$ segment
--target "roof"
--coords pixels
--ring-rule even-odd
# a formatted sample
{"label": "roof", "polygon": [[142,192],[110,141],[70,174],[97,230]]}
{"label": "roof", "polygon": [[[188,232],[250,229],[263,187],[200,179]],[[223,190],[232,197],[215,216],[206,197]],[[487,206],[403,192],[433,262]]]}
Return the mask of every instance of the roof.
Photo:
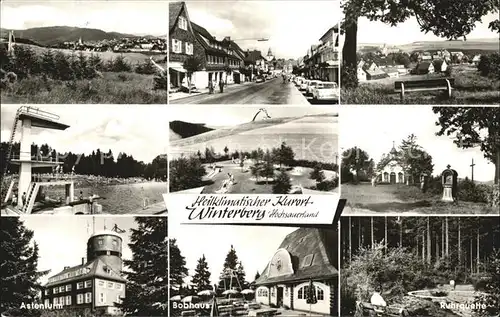
{"label": "roof", "polygon": [[228,56],[228,54],[223,50],[215,48],[209,45],[203,38],[205,38],[210,41],[213,42],[218,42],[222,47],[222,43],[221,41],[217,41],[205,28],[193,22],[191,22],[191,26],[192,26],[195,37],[197,38],[199,43],[203,46],[206,51],[210,51],[210,52],[219,56]]}
{"label": "roof", "polygon": [[446,61],[437,59],[433,61],[433,64],[435,68],[440,68],[444,62]]}
{"label": "roof", "polygon": [[432,62],[422,62],[417,65],[417,70],[426,70],[430,67],[431,63]]}
{"label": "roof", "polygon": [[328,35],[331,31],[335,31],[335,33],[338,33],[339,31],[339,23],[336,24],[326,31],[323,35],[323,36],[320,37],[320,40]]}
{"label": "roof", "polygon": [[[330,230],[314,228],[300,228],[287,235],[280,245],[279,249],[283,249],[287,251],[291,258],[294,273],[292,274],[268,277],[268,270],[270,263],[267,264],[261,275],[255,282],[256,286],[284,282],[305,281],[311,279],[326,279],[338,276],[337,264],[338,258],[338,236],[336,230]],[[312,254],[312,261],[310,266],[303,266],[304,258]]]}
{"label": "roof", "polygon": [[120,235],[116,232],[111,230],[103,230],[93,233],[90,238],[97,236],[104,235],[110,235],[115,236],[121,239],[122,239]]}
{"label": "roof", "polygon": [[61,284],[66,284],[69,282],[77,281],[97,277],[123,282],[127,281],[121,276],[120,272],[116,272],[112,270],[111,273],[106,273],[104,269],[107,265],[101,259],[96,259],[81,265],[67,268],[60,272],[50,277],[51,278],[57,277],[67,273],[75,273],[81,269],[82,269],[83,274],[78,274],[67,278],[52,282],[48,282],[44,287],[50,287]]}
{"label": "roof", "polygon": [[192,28],[193,26],[193,31],[201,35],[211,41],[215,41],[215,39],[206,29],[199,25],[193,22],[191,22]]}
{"label": "roof", "polygon": [[182,10],[185,6],[185,2],[172,2],[170,3],[169,4],[169,30],[171,30],[175,25],[180,14]]}
{"label": "roof", "polygon": [[397,67],[388,67],[383,70],[387,73],[399,73],[399,71]]}
{"label": "roof", "polygon": [[380,69],[370,70],[372,69],[366,68],[368,69],[364,69],[367,74],[371,76],[388,75],[385,72]]}
{"label": "roof", "polygon": [[264,59],[264,58],[261,53],[261,51],[255,50],[247,52],[247,57],[246,55],[245,61],[254,62],[258,60]]}

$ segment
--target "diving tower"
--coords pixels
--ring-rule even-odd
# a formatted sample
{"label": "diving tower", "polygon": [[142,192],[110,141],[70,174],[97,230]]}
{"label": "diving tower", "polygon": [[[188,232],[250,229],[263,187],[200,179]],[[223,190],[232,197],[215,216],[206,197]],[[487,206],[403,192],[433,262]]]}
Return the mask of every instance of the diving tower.
{"label": "diving tower", "polygon": [[[74,184],[72,180],[60,180],[56,177],[47,176],[33,178],[33,169],[38,168],[56,167],[63,164],[58,158],[48,157],[44,157],[39,153],[31,154],[32,132],[34,128],[64,131],[70,126],[58,121],[60,116],[37,108],[26,106],[22,106],[17,110],[13,125],[6,156],[6,163],[2,175],[2,179],[7,173],[9,164],[15,165],[19,165],[19,174],[17,182],[17,202],[14,208],[21,213],[31,213],[37,196],[41,188],[47,186],[65,186],[66,190],[66,204],[73,202],[74,198]],[[13,177],[6,194],[1,203],[7,203],[12,196],[16,179]],[[21,134],[19,154],[11,154],[15,138],[19,129]],[[21,198],[25,195],[25,199]]]}

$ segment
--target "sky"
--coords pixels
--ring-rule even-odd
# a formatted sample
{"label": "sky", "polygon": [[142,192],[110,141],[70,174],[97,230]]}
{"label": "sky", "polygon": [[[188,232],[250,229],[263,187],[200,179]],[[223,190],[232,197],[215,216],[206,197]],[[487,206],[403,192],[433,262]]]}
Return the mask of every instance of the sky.
{"label": "sky", "polygon": [[[275,254],[284,238],[290,233],[298,228],[280,227],[232,226],[190,225],[180,225],[178,221],[174,221],[175,213],[170,213],[169,226],[169,237],[177,240],[177,245],[186,261],[186,266],[189,271],[189,276],[193,275],[199,258],[205,255],[211,275],[211,285],[216,284],[222,271],[225,258],[232,245],[236,251],[237,256],[242,263],[245,270],[247,282],[252,282],[257,271],[261,274],[267,264]],[[190,277],[185,278],[185,283],[190,283]]]}
{"label": "sky", "polygon": [[[221,127],[237,125],[250,122],[261,107],[257,106],[250,106],[238,105],[238,107],[231,107],[215,105],[208,107],[205,105],[189,105],[189,107],[181,105],[169,105],[169,117],[170,121],[178,120],[193,123],[203,123],[210,127]],[[313,115],[331,113],[338,113],[338,111],[333,112],[331,106],[302,107],[292,106],[283,106],[275,107],[266,105],[266,109],[271,118],[288,117],[298,117],[308,115]]]}
{"label": "sky", "polygon": [[98,29],[109,32],[117,32],[136,35],[145,35],[162,36],[168,34],[168,1],[118,1],[114,0],[100,1],[61,1],[53,0],[35,1],[37,0],[24,1],[2,0],[1,5],[1,27],[9,29],[24,29],[36,27],[63,26],[84,27]]}
{"label": "sky", "polygon": [[[40,279],[41,283],[46,283],[50,277],[62,271],[66,265],[71,267],[81,265],[81,258],[86,257],[87,241],[93,232],[93,221],[91,216],[71,217],[64,217],[44,216],[41,215],[37,216],[22,216],[20,217],[26,227],[30,230],[34,231],[34,239],[39,247],[38,271],[51,270],[49,273]],[[115,224],[121,229],[127,231],[119,236],[123,238],[122,251],[122,258],[128,260],[132,259],[132,252],[128,246],[130,242],[131,228],[138,228],[133,217],[123,216],[115,216],[111,217],[99,216],[95,217],[95,232],[102,230],[106,227],[109,231]]]}
{"label": "sky", "polygon": [[[340,21],[340,1],[331,0],[309,1],[249,1],[245,0],[233,1],[187,1],[188,14],[191,21],[206,28],[212,35],[221,40],[226,36],[230,36],[243,49],[258,49],[265,56],[270,48],[276,58],[295,59],[305,56],[310,46],[318,43],[320,38],[332,27]],[[260,42],[246,39],[267,38],[267,42]]]}
{"label": "sky", "polygon": [[[39,105],[35,107],[56,114],[60,116],[59,122],[69,125],[70,127],[64,131],[56,130],[43,130],[39,128],[32,128],[32,143],[40,145],[46,143],[61,153],[70,152],[80,154],[90,154],[98,148],[106,153],[110,148],[115,156],[122,152],[132,156],[137,160],[149,163],[158,155],[167,153],[168,147],[168,120],[165,112],[168,107],[164,106],[128,105]],[[9,142],[16,111],[19,105],[1,105],[1,142]],[[15,141],[19,142],[21,135],[18,125]]]}
{"label": "sky", "polygon": [[453,142],[452,136],[436,136],[435,133],[439,131],[440,127],[435,125],[438,119],[438,115],[433,113],[431,107],[423,106],[407,106],[403,107],[385,106],[377,106],[373,107],[358,107],[342,108],[340,115],[340,147],[342,152],[349,148],[356,146],[367,152],[377,163],[384,153],[388,153],[391,149],[394,141],[397,148],[408,135],[415,134],[419,145],[432,156],[434,167],[433,175],[439,175],[449,163],[452,169],[456,170],[459,178],[471,177],[471,162],[474,158],[474,180],[479,181],[493,181],[495,173],[495,166],[485,158],[479,148],[459,149]]}
{"label": "sky", "polygon": [[[390,25],[380,22],[374,22],[370,21],[366,18],[360,18],[358,24],[358,37],[357,39],[359,44],[365,44],[374,43],[379,44],[383,43],[397,45],[406,44],[419,41],[441,41],[446,39],[437,37],[432,33],[425,34],[421,30],[416,18],[413,17],[403,23],[399,23],[396,27],[391,27]],[[481,22],[482,23],[477,23],[475,28],[467,37],[468,40],[489,38],[494,38],[498,39],[498,34],[488,29],[488,26],[490,22],[498,18],[498,13],[492,13],[485,16]]]}

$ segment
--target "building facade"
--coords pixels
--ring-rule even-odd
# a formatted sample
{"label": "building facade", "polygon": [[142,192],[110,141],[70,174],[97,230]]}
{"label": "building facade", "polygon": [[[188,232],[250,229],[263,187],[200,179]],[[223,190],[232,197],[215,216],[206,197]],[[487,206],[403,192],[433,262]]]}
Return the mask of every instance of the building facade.
{"label": "building facade", "polygon": [[319,75],[320,79],[325,81],[329,81],[339,83],[340,70],[339,47],[339,25],[337,24],[329,29],[320,39],[321,44],[318,48],[320,66]]}
{"label": "building facade", "polygon": [[395,184],[404,184],[407,179],[404,169],[399,158],[399,154],[393,144],[393,146],[388,156],[384,157],[382,163],[377,172],[377,182]]}
{"label": "building facade", "polygon": [[[311,228],[300,228],[286,237],[265,268],[261,275],[255,282],[256,290],[255,294],[257,303],[299,311],[309,311],[313,313],[336,316],[338,312],[337,300],[338,296],[338,248],[337,244],[338,236],[336,230],[330,230]],[[307,305],[307,296],[311,280],[316,290],[317,304]]]}
{"label": "building facade", "polygon": [[99,312],[118,316],[121,312],[117,305],[125,298],[126,280],[121,276],[122,266],[122,239],[115,231],[103,231],[92,235],[89,239],[87,245],[87,262],[83,257],[80,265],[72,267],[64,267],[63,271],[50,277],[47,284],[42,289],[42,301],[45,305],[52,304],[56,307],[64,308],[53,312],[62,316],[72,315],[77,316],[81,314]]}

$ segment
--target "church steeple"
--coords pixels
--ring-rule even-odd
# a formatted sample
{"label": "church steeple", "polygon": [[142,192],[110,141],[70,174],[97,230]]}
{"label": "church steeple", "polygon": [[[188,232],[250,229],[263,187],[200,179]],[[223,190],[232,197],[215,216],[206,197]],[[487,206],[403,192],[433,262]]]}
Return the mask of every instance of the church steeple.
{"label": "church steeple", "polygon": [[393,140],[393,146],[390,152],[391,156],[395,157],[395,155],[396,157],[398,153],[395,147],[395,143]]}
{"label": "church steeple", "polygon": [[269,48],[268,51],[267,56],[271,57],[272,56],[273,56],[271,48]]}

